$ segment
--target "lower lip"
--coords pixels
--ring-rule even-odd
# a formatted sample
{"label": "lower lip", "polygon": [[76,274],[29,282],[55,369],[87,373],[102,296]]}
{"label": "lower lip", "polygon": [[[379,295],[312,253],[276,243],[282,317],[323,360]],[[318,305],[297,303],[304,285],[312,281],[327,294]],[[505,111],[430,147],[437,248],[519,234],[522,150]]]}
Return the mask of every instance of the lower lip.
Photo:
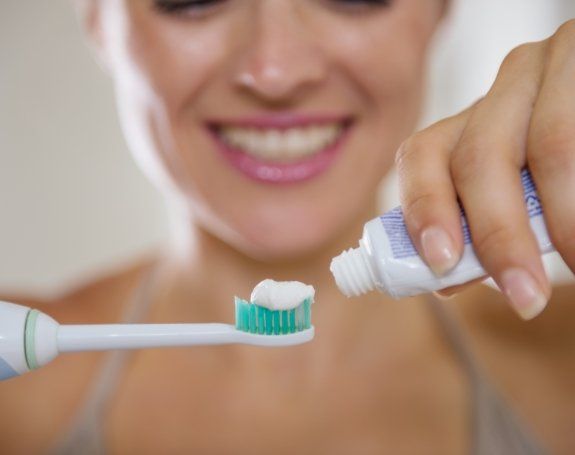
{"label": "lower lip", "polygon": [[276,184],[289,184],[309,180],[320,175],[329,169],[338,156],[349,133],[349,126],[345,126],[336,141],[327,147],[311,156],[306,157],[299,161],[287,163],[275,163],[252,156],[241,150],[233,148],[228,144],[214,131],[210,130],[219,150],[227,161],[235,168],[251,179],[261,182]]}

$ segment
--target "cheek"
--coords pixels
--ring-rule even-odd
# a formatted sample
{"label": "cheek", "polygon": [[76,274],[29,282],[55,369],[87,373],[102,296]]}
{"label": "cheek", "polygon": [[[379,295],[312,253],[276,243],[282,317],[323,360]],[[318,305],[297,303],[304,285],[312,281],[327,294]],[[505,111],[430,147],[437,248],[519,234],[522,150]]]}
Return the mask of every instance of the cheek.
{"label": "cheek", "polygon": [[190,105],[202,90],[219,72],[219,64],[223,59],[226,48],[226,35],[217,23],[207,27],[199,27],[192,29],[185,23],[175,23],[172,19],[153,16],[148,13],[153,18],[134,18],[131,32],[127,39],[126,60],[131,61],[135,72],[145,80],[145,84],[154,95],[154,99],[149,101],[151,105],[161,103],[160,107],[168,113],[172,122],[180,119],[186,107]]}
{"label": "cheek", "polygon": [[217,23],[206,27],[198,27],[192,30],[185,22],[179,23],[151,12],[144,2],[134,2],[121,35],[114,40],[114,77],[121,120],[129,144],[138,162],[160,187],[168,186],[182,189],[193,181],[192,174],[202,168],[202,146],[190,147],[189,138],[197,135],[193,106],[207,85],[221,72],[219,65],[224,59],[223,55],[226,50],[226,40],[222,38],[227,36]]}
{"label": "cheek", "polygon": [[421,11],[419,0],[397,0],[396,10],[392,10],[364,23],[361,27],[339,27],[330,29],[339,31],[323,41],[333,44],[329,50],[342,73],[346,74],[350,82],[355,83],[357,92],[362,94],[366,106],[370,107],[370,113],[385,117],[386,124],[404,125],[402,130],[412,127],[420,104],[425,67],[427,47],[435,27],[437,13]]}

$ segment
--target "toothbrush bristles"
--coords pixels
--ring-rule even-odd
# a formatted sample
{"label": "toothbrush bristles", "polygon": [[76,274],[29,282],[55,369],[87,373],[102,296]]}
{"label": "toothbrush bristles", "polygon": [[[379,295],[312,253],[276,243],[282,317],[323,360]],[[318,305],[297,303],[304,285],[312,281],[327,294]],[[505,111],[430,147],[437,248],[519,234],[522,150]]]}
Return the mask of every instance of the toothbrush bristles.
{"label": "toothbrush bristles", "polygon": [[236,297],[235,301],[236,311],[236,328],[242,331],[255,334],[268,335],[282,335],[300,332],[311,327],[311,299],[306,299],[296,308],[289,310],[271,310],[254,304]]}

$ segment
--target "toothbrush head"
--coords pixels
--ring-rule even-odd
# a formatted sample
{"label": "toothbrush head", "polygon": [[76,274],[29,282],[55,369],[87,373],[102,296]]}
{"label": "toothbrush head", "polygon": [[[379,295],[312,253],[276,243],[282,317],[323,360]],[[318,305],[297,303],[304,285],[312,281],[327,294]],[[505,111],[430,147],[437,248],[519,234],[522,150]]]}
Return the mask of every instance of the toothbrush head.
{"label": "toothbrush head", "polygon": [[236,329],[247,333],[263,335],[287,335],[302,332],[313,328],[311,324],[311,314],[312,298],[305,298],[297,307],[287,310],[272,310],[236,297],[235,301],[236,315]]}

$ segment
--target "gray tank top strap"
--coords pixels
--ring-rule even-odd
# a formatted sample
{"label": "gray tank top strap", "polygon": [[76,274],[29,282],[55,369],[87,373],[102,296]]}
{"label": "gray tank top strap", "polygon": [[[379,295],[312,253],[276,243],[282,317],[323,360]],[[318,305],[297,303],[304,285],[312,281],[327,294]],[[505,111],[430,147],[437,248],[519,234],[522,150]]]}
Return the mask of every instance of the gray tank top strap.
{"label": "gray tank top strap", "polygon": [[443,330],[446,337],[456,356],[461,363],[469,379],[472,397],[471,419],[472,431],[472,454],[477,455],[542,455],[546,452],[525,424],[506,402],[489,380],[470,347],[470,343],[453,316],[437,298],[430,294],[426,296],[427,302]]}
{"label": "gray tank top strap", "polygon": [[[103,437],[105,416],[117,387],[131,351],[113,351],[106,355],[102,366],[95,377],[87,395],[87,399],[79,410],[64,436],[59,442],[48,454],[53,455],[102,455],[106,453]],[[136,323],[143,320],[151,303],[151,291],[156,273],[157,267],[152,266],[144,274],[136,288],[122,318],[122,323]]]}

